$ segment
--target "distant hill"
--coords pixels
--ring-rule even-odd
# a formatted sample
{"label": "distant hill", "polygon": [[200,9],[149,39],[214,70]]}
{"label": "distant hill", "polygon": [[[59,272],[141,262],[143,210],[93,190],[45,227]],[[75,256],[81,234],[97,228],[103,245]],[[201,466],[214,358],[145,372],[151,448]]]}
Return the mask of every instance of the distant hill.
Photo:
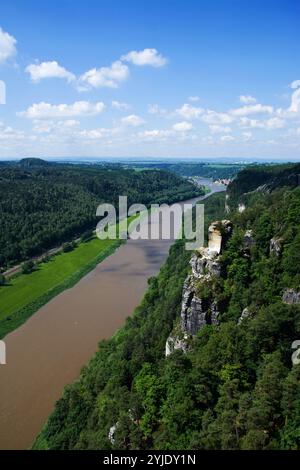
{"label": "distant hill", "polygon": [[50,164],[50,163],[42,159],[38,158],[25,158],[21,160],[20,159],[19,165],[24,168],[28,167],[32,167],[49,166]]}
{"label": "distant hill", "polygon": [[138,172],[133,169],[129,170],[120,168],[106,168],[101,166],[67,165],[55,163],[48,163],[42,159],[27,158],[22,160],[18,164],[4,165],[0,171],[0,219],[1,223],[0,238],[0,264],[3,268],[41,254],[47,250],[79,236],[87,230],[95,227],[98,221],[96,214],[97,206],[103,202],[108,202],[118,206],[119,195],[128,195],[128,205],[138,202],[148,205],[152,203],[169,203],[188,199],[203,194],[202,189],[183,178],[168,172],[155,170]]}
{"label": "distant hill", "polygon": [[241,171],[228,187],[228,193],[230,204],[231,206],[236,204],[242,196],[255,191],[269,193],[277,189],[284,187],[294,188],[300,185],[300,163],[295,164],[274,165],[268,166],[253,166],[245,168]]}

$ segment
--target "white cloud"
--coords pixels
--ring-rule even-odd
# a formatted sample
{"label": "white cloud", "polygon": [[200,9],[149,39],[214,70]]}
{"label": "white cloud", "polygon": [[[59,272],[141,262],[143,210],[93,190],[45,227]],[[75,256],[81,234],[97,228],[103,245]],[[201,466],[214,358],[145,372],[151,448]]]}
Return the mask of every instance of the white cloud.
{"label": "white cloud", "polygon": [[0,64],[5,62],[16,54],[16,45],[17,41],[16,40],[13,36],[6,32],[0,27]]}
{"label": "white cloud", "polygon": [[240,102],[244,104],[249,104],[253,103],[252,104],[257,102],[256,98],[255,98],[250,95],[241,95],[239,98]]}
{"label": "white cloud", "polygon": [[265,120],[261,120],[251,119],[244,117],[242,118],[241,119],[241,123],[242,127],[261,128],[259,129],[273,130],[283,128],[286,124],[284,120],[280,118],[276,117]]}
{"label": "white cloud", "polygon": [[25,136],[25,132],[14,129],[10,126],[6,126],[4,123],[0,122],[0,137],[1,145],[6,142],[14,144],[17,141],[23,140]]}
{"label": "white cloud", "polygon": [[161,107],[157,104],[151,104],[149,105],[148,106],[148,113],[151,114],[155,114],[164,116],[168,114],[168,111],[165,109]]}
{"label": "white cloud", "polygon": [[235,140],[233,136],[229,135],[225,135],[223,136],[219,139],[223,142],[230,142]]}
{"label": "white cloud", "polygon": [[71,119],[73,120],[58,121],[48,120],[34,120],[33,124],[33,131],[39,134],[54,132],[62,132],[64,133],[69,131],[71,132],[75,129],[79,127],[80,123],[79,121],[75,120]]}
{"label": "white cloud", "polygon": [[295,89],[299,88],[300,86],[300,80],[295,80],[290,84],[290,88]]}
{"label": "white cloud", "polygon": [[199,107],[195,107],[187,103],[185,103],[182,107],[175,110],[175,114],[179,115],[185,119],[190,120],[199,118],[203,113],[204,111],[203,109]]}
{"label": "white cloud", "polygon": [[39,64],[31,64],[26,67],[25,71],[30,74],[31,79],[35,82],[38,82],[43,79],[50,78],[61,78],[65,79],[69,82],[75,81],[75,75],[67,70],[63,67],[59,65],[57,61],[46,61],[48,62],[43,62]]}
{"label": "white cloud", "polygon": [[122,124],[129,126],[137,127],[142,125],[145,123],[144,119],[139,116],[132,114],[133,115],[129,115],[121,119]]}
{"label": "white cloud", "polygon": [[139,132],[137,135],[140,139],[145,140],[153,141],[154,140],[165,140],[172,135],[172,131],[168,130],[154,129],[152,130],[146,130],[142,132]]}
{"label": "white cloud", "polygon": [[239,117],[240,116],[245,116],[253,114],[272,114],[274,110],[272,106],[264,105],[257,103],[259,104],[247,105],[246,105],[242,107],[230,110],[229,112],[231,115]]}
{"label": "white cloud", "polygon": [[86,90],[91,87],[97,88],[104,87],[113,88],[117,88],[119,83],[126,80],[129,76],[129,70],[128,66],[124,64],[119,60],[112,63],[110,67],[102,67],[98,69],[94,68],[88,71],[81,76],[79,80],[79,90]]}
{"label": "white cloud", "polygon": [[300,136],[300,127],[296,128],[294,128],[289,130],[289,135],[293,135]]}
{"label": "white cloud", "polygon": [[229,124],[233,122],[233,118],[229,114],[220,112],[218,112],[211,110],[207,110],[203,116],[201,118],[203,121],[209,124]]}
{"label": "white cloud", "polygon": [[132,51],[127,54],[122,56],[120,60],[133,63],[134,65],[143,66],[147,65],[155,67],[162,67],[167,63],[167,59],[160,54],[158,52],[155,48],[147,48],[141,51]]}
{"label": "white cloud", "polygon": [[116,109],[126,111],[130,109],[130,105],[124,102],[121,102],[114,100],[112,102],[112,107]]}
{"label": "white cloud", "polygon": [[205,143],[208,144],[210,144],[210,145],[214,143],[214,139],[211,135],[207,135],[203,137],[202,138],[201,140]]}
{"label": "white cloud", "polygon": [[295,113],[299,113],[300,111],[300,88],[297,88],[293,93],[291,99],[291,104],[289,110],[290,112]]}
{"label": "white cloud", "polygon": [[199,96],[191,96],[187,99],[191,102],[198,102],[200,100]]}
{"label": "white cloud", "polygon": [[210,128],[211,133],[215,134],[218,133],[228,133],[232,132],[232,130],[229,126],[213,125],[209,125],[209,130]]}
{"label": "white cloud", "polygon": [[53,105],[49,103],[44,102],[36,103],[31,106],[25,111],[18,113],[19,116],[24,117],[31,119],[50,119],[63,118],[85,116],[92,116],[97,115],[103,112],[105,108],[104,102],[93,103],[95,104],[85,101],[78,101],[70,105],[66,104]]}
{"label": "white cloud", "polygon": [[245,141],[247,142],[251,140],[252,138],[252,132],[248,131],[250,132],[243,132],[242,135]]}
{"label": "white cloud", "polygon": [[184,121],[180,122],[179,122],[173,125],[173,129],[178,132],[185,132],[190,130],[193,129],[193,125],[191,123]]}
{"label": "white cloud", "polygon": [[84,130],[79,133],[79,136],[84,138],[93,140],[96,139],[102,139],[107,137],[111,137],[113,135],[118,133],[119,132],[119,128],[96,128],[98,129]]}

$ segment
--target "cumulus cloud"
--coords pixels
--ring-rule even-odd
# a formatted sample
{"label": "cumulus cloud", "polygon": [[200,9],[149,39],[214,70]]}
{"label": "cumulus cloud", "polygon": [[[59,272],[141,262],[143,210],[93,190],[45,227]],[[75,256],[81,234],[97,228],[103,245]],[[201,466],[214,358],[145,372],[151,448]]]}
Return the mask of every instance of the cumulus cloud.
{"label": "cumulus cloud", "polygon": [[220,133],[225,133],[227,134],[232,132],[232,130],[229,126],[225,126],[217,125],[213,124],[215,125],[209,125],[209,130],[210,128],[211,133],[215,134]]}
{"label": "cumulus cloud", "polygon": [[119,128],[95,128],[97,129],[86,130],[80,131],[79,136],[85,139],[95,140],[96,139],[102,139],[107,137],[111,137],[113,135],[118,133],[119,132]]}
{"label": "cumulus cloud", "polygon": [[253,114],[272,114],[274,110],[272,106],[264,105],[263,105],[259,103],[258,104],[248,105],[246,105],[242,107],[230,110],[230,114],[234,116],[245,116]]}
{"label": "cumulus cloud", "polygon": [[140,132],[136,135],[142,140],[152,141],[155,140],[165,140],[172,135],[172,131],[168,130],[157,129],[153,129],[151,130],[146,130],[142,132]]}
{"label": "cumulus cloud", "polygon": [[60,78],[65,79],[69,82],[75,81],[75,75],[67,70],[63,67],[59,65],[57,61],[49,61],[36,64],[31,64],[26,67],[25,71],[30,74],[31,79],[35,82],[38,82],[43,79],[50,78]]}
{"label": "cumulus cloud", "polygon": [[175,114],[179,115],[185,119],[190,120],[194,119],[198,119],[203,113],[204,111],[202,108],[193,106],[187,103],[185,103],[182,107],[175,110]]}
{"label": "cumulus cloud", "polygon": [[[56,61],[47,61],[28,65],[25,70],[34,82],[38,82],[43,79],[48,78],[63,78],[70,82],[76,82],[76,87],[78,91],[87,91],[92,88],[99,88],[103,87],[110,88],[117,88],[120,83],[128,79],[130,73],[129,68],[126,62],[141,66],[146,65],[157,67],[163,66],[167,61],[157,50],[148,48],[141,51],[132,51],[115,61],[109,66],[105,66],[98,68],[95,67],[85,72],[77,80],[75,75],[62,66]],[[5,33],[0,29],[0,62],[3,61],[15,52],[15,39],[7,33]],[[114,107],[117,107],[117,100]]]}
{"label": "cumulus cloud", "polygon": [[291,99],[291,104],[289,110],[292,113],[299,113],[300,111],[300,88],[297,88],[293,93]]}
{"label": "cumulus cloud", "polygon": [[244,141],[248,142],[249,141],[252,139],[252,132],[250,131],[248,132],[243,132],[242,135],[244,139]]}
{"label": "cumulus cloud", "polygon": [[191,123],[184,121],[180,122],[179,122],[173,125],[173,129],[178,132],[185,132],[190,130],[193,129],[193,125]]}
{"label": "cumulus cloud", "polygon": [[209,124],[229,124],[233,122],[233,117],[231,116],[227,113],[222,112],[218,112],[211,110],[207,110],[203,115],[201,118],[202,120],[203,121]]}
{"label": "cumulus cloud", "polygon": [[43,102],[37,103],[32,105],[25,111],[18,113],[19,116],[24,117],[31,119],[51,119],[64,118],[84,116],[92,116],[97,115],[103,112],[105,108],[104,102],[91,103],[86,101],[79,101],[69,105],[65,104],[53,105],[49,103]]}
{"label": "cumulus cloud", "polygon": [[120,102],[116,100],[113,100],[112,103],[112,107],[119,110],[126,111],[130,109],[130,105],[124,102]]}
{"label": "cumulus cloud", "polygon": [[220,140],[223,142],[230,142],[235,140],[233,136],[229,135],[225,135],[221,136]]}
{"label": "cumulus cloud", "polygon": [[300,86],[300,80],[295,80],[290,84],[290,88],[295,89],[299,88]]}
{"label": "cumulus cloud", "polygon": [[165,109],[161,107],[157,104],[151,104],[149,105],[148,106],[148,113],[151,114],[155,115],[155,114],[159,115],[164,116],[168,114],[168,111]]}
{"label": "cumulus cloud", "polygon": [[131,114],[121,119],[121,123],[124,125],[128,126],[137,127],[142,125],[145,123],[144,119],[137,115],[133,114]]}
{"label": "cumulus cloud", "polygon": [[198,102],[200,100],[199,96],[191,96],[187,99],[191,102]]}
{"label": "cumulus cloud", "polygon": [[241,118],[241,123],[242,127],[247,127],[264,129],[269,130],[279,129],[285,127],[285,120],[282,119],[277,117],[272,118],[265,120],[250,119],[245,117]]}
{"label": "cumulus cloud", "polygon": [[252,104],[257,102],[256,98],[255,98],[250,95],[241,95],[239,98],[240,102],[244,104]]}
{"label": "cumulus cloud", "polygon": [[22,131],[15,129],[10,126],[8,126],[2,122],[0,122],[0,137],[1,145],[5,143],[10,143],[14,144],[18,141],[20,141],[24,139],[25,135],[26,134]]}
{"label": "cumulus cloud", "polygon": [[16,54],[16,45],[17,41],[16,40],[13,36],[6,32],[0,27],[0,64],[5,62]]}
{"label": "cumulus cloud", "polygon": [[129,68],[119,60],[112,63],[110,67],[93,68],[82,75],[79,79],[79,90],[86,90],[90,88],[102,88],[100,87],[117,88],[119,83],[125,81],[129,76]]}
{"label": "cumulus cloud", "polygon": [[167,59],[160,54],[155,48],[147,48],[141,51],[132,51],[127,54],[122,56],[121,59],[123,61],[129,62],[135,65],[140,66],[145,66],[147,65],[155,67],[162,67],[167,63]]}
{"label": "cumulus cloud", "polygon": [[69,131],[71,132],[79,127],[80,123],[78,120],[70,119],[68,119],[64,121],[42,120],[34,120],[33,123],[33,131],[39,134],[41,134],[53,132],[62,132],[64,133]]}

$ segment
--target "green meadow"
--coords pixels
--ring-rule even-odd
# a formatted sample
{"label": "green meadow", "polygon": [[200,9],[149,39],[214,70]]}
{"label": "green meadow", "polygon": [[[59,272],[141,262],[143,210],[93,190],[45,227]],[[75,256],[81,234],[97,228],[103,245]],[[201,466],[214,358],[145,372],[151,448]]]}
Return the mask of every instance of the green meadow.
{"label": "green meadow", "polygon": [[94,237],[90,240],[79,244],[73,251],[66,253],[61,253],[51,258],[48,262],[39,264],[34,272],[27,274],[21,274],[7,281],[7,285],[0,287],[0,338],[3,338],[5,335],[19,326],[40,307],[64,290],[71,287],[75,284],[86,274],[105,258],[111,254],[122,242],[119,240],[102,240]]}

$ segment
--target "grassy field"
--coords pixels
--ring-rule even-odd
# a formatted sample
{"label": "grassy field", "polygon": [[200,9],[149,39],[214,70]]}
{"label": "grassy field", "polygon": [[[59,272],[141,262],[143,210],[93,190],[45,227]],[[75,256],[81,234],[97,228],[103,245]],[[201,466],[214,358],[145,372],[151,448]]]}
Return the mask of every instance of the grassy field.
{"label": "grassy field", "polygon": [[62,253],[51,258],[49,262],[39,264],[36,270],[30,274],[24,275],[20,275],[9,281],[6,286],[0,287],[0,338],[3,338],[5,335],[19,326],[40,307],[64,290],[71,287],[100,262],[114,251],[122,243],[118,240],[100,240],[95,237],[87,242],[80,243],[74,250],[68,253]]}

